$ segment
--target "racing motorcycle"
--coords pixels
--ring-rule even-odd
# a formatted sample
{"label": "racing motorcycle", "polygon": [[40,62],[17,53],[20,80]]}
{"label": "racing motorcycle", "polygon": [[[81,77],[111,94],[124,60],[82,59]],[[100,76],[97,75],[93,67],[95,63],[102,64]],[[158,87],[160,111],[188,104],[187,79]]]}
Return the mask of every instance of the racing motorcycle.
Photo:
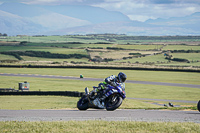
{"label": "racing motorcycle", "polygon": [[[89,93],[89,90],[86,86],[85,91],[85,93],[77,103],[77,108],[80,110],[87,110],[89,108],[102,109],[106,109],[108,111],[113,111],[119,107],[122,103],[122,102],[126,97],[125,88],[125,84],[123,83],[118,83],[116,87],[110,86],[112,85],[107,85],[107,89],[102,90],[94,94],[91,94],[94,92],[90,91]],[[98,87],[93,86],[93,90],[94,89]]]}

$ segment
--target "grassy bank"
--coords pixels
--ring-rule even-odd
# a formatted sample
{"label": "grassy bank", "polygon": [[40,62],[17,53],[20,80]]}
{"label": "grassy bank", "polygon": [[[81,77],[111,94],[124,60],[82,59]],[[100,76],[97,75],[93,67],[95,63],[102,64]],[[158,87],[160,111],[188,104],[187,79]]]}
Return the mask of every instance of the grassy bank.
{"label": "grassy bank", "polygon": [[189,84],[195,84],[200,85],[199,78],[200,80],[200,74],[198,73],[182,72],[178,72],[158,71],[151,71],[131,70],[122,70],[102,69],[86,69],[62,68],[57,69],[55,68],[0,68],[0,73],[7,73],[26,74],[34,74],[47,75],[51,75],[70,76],[79,77],[80,74],[83,74],[84,77],[95,78],[102,78],[102,80],[108,76],[112,75],[116,75],[121,71],[127,74],[127,80],[147,81],[158,82],[178,83]]}
{"label": "grassy bank", "polygon": [[63,132],[75,133],[79,132],[80,133],[91,133],[95,132],[99,133],[110,132],[120,133],[125,132],[154,132],[171,133],[175,133],[173,132],[180,133],[200,133],[200,124],[194,123],[186,123],[166,122],[144,122],[124,121],[75,121],[55,122],[24,122],[12,121],[9,121],[5,122],[0,122],[0,132],[4,133],[9,132],[21,132],[25,133],[26,132],[33,133],[37,132],[44,133],[48,132],[57,133],[65,133]]}
{"label": "grassy bank", "polygon": [[[73,109],[77,109],[76,104],[77,106],[77,100],[78,102],[79,98],[70,97],[58,96],[0,96],[0,98],[1,104],[0,109],[17,110],[21,110],[40,109],[69,109],[69,108]],[[163,107],[145,102],[137,100],[125,99],[120,107],[122,109],[138,109],[142,108],[151,109],[157,109],[161,108],[164,109],[164,107]]]}
{"label": "grassy bank", "polygon": [[[28,81],[30,84],[30,91],[76,91],[83,92],[86,85],[91,91],[93,86],[97,86],[100,81],[94,81],[72,80],[66,79],[44,78],[25,77],[5,76],[0,76],[0,82],[1,80],[0,88],[13,88],[18,89],[18,83],[21,82]],[[140,98],[159,99],[178,100],[199,101],[199,95],[200,93],[198,88],[190,88],[182,87],[166,86],[154,85],[136,84],[126,83],[126,89],[127,97]],[[43,97],[37,96],[0,96],[1,105],[1,109],[34,109],[71,108],[76,108],[76,103],[78,99],[70,97],[53,97],[47,96]],[[128,80],[146,81],[161,82],[175,83],[192,84],[199,84],[200,77],[199,73],[175,72],[162,72],[142,71],[124,70],[128,77]],[[102,82],[105,77],[113,74],[117,75],[120,70],[116,70],[84,69],[50,69],[45,68],[41,69],[31,68],[0,68],[0,73],[9,73],[30,74],[51,75],[70,76],[79,77],[80,73],[84,75],[84,77],[97,78],[102,78]],[[156,102],[162,105],[167,104],[169,102],[142,100],[136,100],[126,99],[122,104],[121,108],[137,108],[146,108],[150,109],[157,108],[163,108],[163,106],[154,105],[153,102]],[[180,103],[174,103],[174,105],[179,105],[182,107],[189,107],[193,106],[196,107],[196,104]]]}
{"label": "grassy bank", "polygon": [[[61,79],[47,78],[43,78],[23,77],[22,77],[0,76],[1,84],[0,88],[11,88],[15,87],[15,89],[18,89],[18,84],[19,82],[28,81],[30,84],[30,91],[75,91],[84,92],[84,87],[88,87],[91,91],[93,86],[97,86],[99,82],[97,81],[93,81],[73,80]],[[195,88],[179,87],[169,86],[153,85],[137,84],[127,83],[126,85],[126,89],[127,97],[143,98],[158,99],[185,100],[198,101],[199,99],[199,88]]]}

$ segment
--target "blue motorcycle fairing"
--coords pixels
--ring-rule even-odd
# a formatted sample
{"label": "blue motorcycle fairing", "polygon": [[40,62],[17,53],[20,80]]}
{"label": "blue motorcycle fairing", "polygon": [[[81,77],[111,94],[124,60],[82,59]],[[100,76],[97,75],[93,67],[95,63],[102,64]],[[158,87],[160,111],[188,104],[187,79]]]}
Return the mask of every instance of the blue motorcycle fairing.
{"label": "blue motorcycle fairing", "polygon": [[117,87],[114,87],[110,85],[106,86],[109,88],[106,90],[106,95],[105,93],[106,97],[108,97],[114,93],[119,93],[124,100],[126,97],[125,91],[119,83]]}

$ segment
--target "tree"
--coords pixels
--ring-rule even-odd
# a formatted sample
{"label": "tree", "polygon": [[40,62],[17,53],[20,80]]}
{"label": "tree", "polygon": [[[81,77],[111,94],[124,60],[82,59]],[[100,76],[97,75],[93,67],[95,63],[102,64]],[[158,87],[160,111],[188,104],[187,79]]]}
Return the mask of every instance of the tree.
{"label": "tree", "polygon": [[4,32],[3,36],[7,36],[6,32],[5,34]]}

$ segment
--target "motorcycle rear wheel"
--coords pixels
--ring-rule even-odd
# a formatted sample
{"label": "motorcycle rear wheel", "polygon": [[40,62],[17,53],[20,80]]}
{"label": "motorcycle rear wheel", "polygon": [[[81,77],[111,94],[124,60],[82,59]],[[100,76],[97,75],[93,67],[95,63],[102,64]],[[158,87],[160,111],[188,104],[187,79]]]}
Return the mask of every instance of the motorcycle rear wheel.
{"label": "motorcycle rear wheel", "polygon": [[109,111],[113,111],[119,107],[122,103],[122,101],[123,101],[121,96],[117,95],[112,95],[109,97],[108,98],[106,101],[106,110]]}
{"label": "motorcycle rear wheel", "polygon": [[77,103],[77,108],[80,110],[87,110],[89,108],[88,104],[89,102],[86,96],[83,96]]}

